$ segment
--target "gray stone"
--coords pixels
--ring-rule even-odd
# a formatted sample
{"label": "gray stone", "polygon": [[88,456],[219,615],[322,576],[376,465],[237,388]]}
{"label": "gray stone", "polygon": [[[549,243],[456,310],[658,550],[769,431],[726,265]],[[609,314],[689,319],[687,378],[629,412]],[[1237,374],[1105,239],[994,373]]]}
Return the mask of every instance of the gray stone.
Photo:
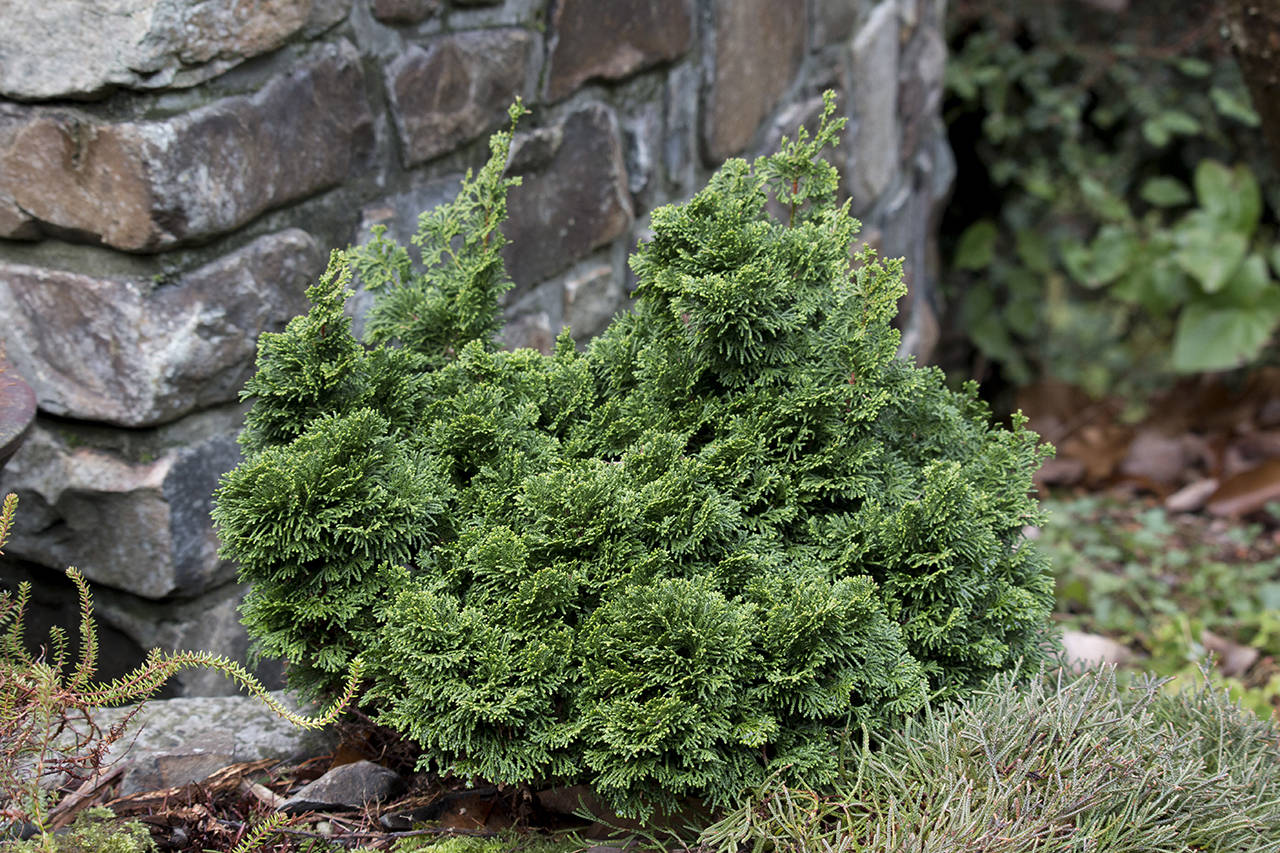
{"label": "gray stone", "polygon": [[5,356],[4,347],[0,343],[0,470],[22,443],[34,422],[37,409],[35,393]]}
{"label": "gray stone", "polygon": [[907,323],[903,329],[898,352],[899,357],[913,357],[917,363],[924,364],[931,361],[941,336],[941,326],[931,300],[923,294],[919,294],[910,300],[907,307]]}
{"label": "gray stone", "polygon": [[372,118],[365,96],[359,58],[353,46],[345,41],[324,47],[288,73],[276,77],[255,95],[231,97],[163,121],[110,123],[61,109],[7,110],[0,120],[8,129],[0,129],[0,193],[9,196],[23,212],[68,239],[100,242],[128,251],[151,251],[231,230],[267,210],[341,183],[372,144]]}
{"label": "gray stone", "polygon": [[562,283],[558,279],[541,283],[510,304],[505,313],[508,321],[502,333],[502,342],[506,349],[530,348],[549,355],[553,350],[555,340],[564,324],[564,292]]}
{"label": "gray stone", "polygon": [[803,57],[806,25],[804,0],[714,0],[714,68],[704,116],[703,143],[708,162],[713,165],[744,150],[752,140],[759,126],[794,81]]}
{"label": "gray stone", "polygon": [[[932,143],[927,152],[923,152],[917,158],[927,158],[923,171],[928,177],[928,188],[929,196],[934,205],[937,217],[941,215],[943,203],[949,196],[957,174],[954,154],[951,149],[946,134],[939,126],[932,138]],[[936,235],[937,229],[931,227],[931,234]]]}
{"label": "gray stone", "polygon": [[856,26],[860,9],[864,4],[864,0],[814,0],[812,10],[812,43],[816,48],[844,41],[852,35]]}
{"label": "gray stone", "polygon": [[397,773],[367,760],[337,766],[299,790],[280,806],[280,810],[287,813],[297,813],[338,808],[345,809],[356,809],[387,798],[401,786],[401,781]]}
{"label": "gray stone", "polygon": [[850,99],[855,121],[850,131],[851,157],[850,184],[855,210],[866,209],[888,188],[895,174],[899,158],[899,134],[897,122],[897,109],[899,44],[895,3],[891,0],[885,0],[872,11],[867,22],[855,38],[852,47],[852,83]]}
{"label": "gray stone", "polygon": [[907,34],[913,32],[919,23],[921,15],[921,0],[897,0],[897,13],[902,31]]}
{"label": "gray stone", "polygon": [[433,15],[439,9],[439,0],[370,0],[372,13],[375,18],[386,23],[395,24],[417,24]]}
{"label": "gray stone", "polygon": [[12,198],[6,194],[0,192],[0,238],[14,240],[34,240],[39,238],[40,234],[36,220],[20,208]]}
{"label": "gray stone", "polygon": [[301,32],[301,36],[305,39],[313,39],[348,18],[352,8],[353,0],[311,0],[311,11],[306,23]]}
{"label": "gray stone", "polygon": [[[248,590],[247,584],[229,583],[206,592],[194,599],[153,601],[103,587],[95,590],[95,610],[102,623],[120,631],[141,649],[157,648],[168,652],[202,650],[243,663],[250,659],[250,640],[240,620],[239,606]],[[234,695],[240,692],[237,683],[213,669],[188,669],[175,674],[171,683],[174,694],[181,696],[209,696]],[[283,685],[283,665],[277,660],[265,660],[250,669],[270,688]]]}
{"label": "gray stone", "polygon": [[565,324],[569,326],[576,341],[584,341],[602,332],[608,325],[613,316],[623,307],[626,297],[622,283],[618,281],[610,265],[596,263],[587,265],[585,269],[575,270],[565,278],[563,285],[563,313]]}
{"label": "gray stone", "polygon": [[16,264],[0,263],[0,315],[7,317],[0,336],[13,363],[35,389],[42,412],[133,427],[165,423],[195,409],[233,401],[253,371],[256,338],[263,329],[280,330],[290,318],[306,309],[305,290],[324,268],[324,257],[313,239],[302,230],[292,229],[263,237],[222,258],[167,282],[107,279]]}
{"label": "gray stone", "polygon": [[0,95],[17,99],[45,99],[99,95],[116,86],[144,89],[192,86],[222,73],[249,58],[278,48],[294,35],[327,28],[347,13],[351,0],[259,0],[248,4],[231,0],[97,0],[88,6],[81,0],[6,0],[0,18],[6,36],[0,43]]}
{"label": "gray stone", "polygon": [[918,188],[904,182],[891,194],[878,219],[882,228],[880,249],[884,257],[903,257],[903,276],[909,292],[900,304],[897,323],[903,332],[898,351],[900,356],[913,355],[920,362],[928,362],[938,341],[941,330],[932,304],[936,296],[934,273],[930,268],[930,253],[929,212],[931,199]]}
{"label": "gray stone", "polygon": [[448,27],[455,32],[468,30],[507,26],[523,26],[541,29],[545,27],[548,0],[453,0],[448,15]]}
{"label": "gray stone", "polygon": [[639,205],[644,206],[638,197],[651,187],[651,182],[656,170],[656,161],[660,144],[662,118],[660,104],[648,103],[637,106],[622,122],[624,155],[628,178],[628,190]]}
{"label": "gray stone", "polygon": [[176,595],[191,596],[228,581],[235,573],[234,565],[217,557],[218,542],[209,517],[211,497],[221,475],[241,461],[234,437],[241,419],[239,406],[193,415],[166,428],[122,434],[105,428],[39,420],[23,445],[0,474],[0,492],[17,491],[24,511],[19,513],[6,551],[14,556],[61,572],[66,566],[77,566],[90,581],[154,600]]}
{"label": "gray stone", "polygon": [[387,229],[387,236],[406,246],[416,233],[420,214],[453,200],[460,190],[463,176],[458,173],[441,178],[433,178],[417,181],[402,191],[382,198],[364,207],[361,212],[358,242],[363,243],[371,239],[373,226],[381,225]]}
{"label": "gray stone", "polygon": [[900,159],[903,163],[910,161],[921,147],[929,144],[934,136],[946,133],[941,123],[940,107],[943,93],[943,76],[946,58],[946,46],[940,34],[931,30],[923,30],[911,41],[902,56],[902,71],[899,87],[897,110],[902,124]]}
{"label": "gray stone", "polygon": [[[113,748],[108,759],[128,761],[118,794],[123,795],[178,786],[200,781],[228,764],[275,758],[284,761],[298,761],[330,751],[337,742],[332,730],[303,730],[271,711],[262,701],[247,695],[219,697],[179,698],[146,702],[129,723],[125,735]],[[131,710],[132,706],[103,709],[94,716],[100,725],[112,725]],[[315,714],[317,709],[301,706],[291,694],[276,690],[271,695],[293,712]]]}
{"label": "gray stone", "polygon": [[510,242],[504,251],[507,268],[517,285],[524,288],[568,268],[572,263],[625,233],[634,219],[627,190],[628,180],[614,114],[601,105],[591,105],[572,113],[552,128],[521,135],[513,149],[510,171],[523,176],[523,184],[509,193],[510,220],[506,232]]}
{"label": "gray stone", "polygon": [[618,80],[660,63],[677,59],[689,50],[693,33],[693,12],[690,0],[562,0],[555,5],[552,17],[546,96],[551,101],[561,100],[591,79]]}
{"label": "gray stone", "polygon": [[557,324],[553,324],[549,314],[546,310],[523,314],[506,325],[502,334],[502,341],[505,349],[512,350],[526,348],[536,350],[547,356],[552,353],[557,332]]}
{"label": "gray stone", "polygon": [[663,158],[662,166],[666,179],[678,189],[680,195],[684,196],[693,193],[696,176],[696,154],[698,142],[698,101],[699,71],[693,64],[681,64],[672,69],[668,76],[664,96],[664,136],[662,152]]}
{"label": "gray stone", "polygon": [[508,106],[524,89],[534,41],[526,31],[514,28],[461,33],[435,38],[424,47],[413,45],[386,67],[387,86],[406,165],[420,164],[503,124]]}

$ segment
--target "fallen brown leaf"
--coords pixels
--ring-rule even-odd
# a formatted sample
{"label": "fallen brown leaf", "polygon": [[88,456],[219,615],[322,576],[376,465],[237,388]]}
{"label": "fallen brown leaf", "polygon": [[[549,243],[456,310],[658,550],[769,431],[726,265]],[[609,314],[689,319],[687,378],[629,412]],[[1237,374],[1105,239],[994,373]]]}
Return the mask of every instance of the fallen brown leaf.
{"label": "fallen brown leaf", "polygon": [[1217,659],[1218,667],[1225,677],[1240,677],[1251,668],[1260,656],[1258,649],[1243,645],[1209,631],[1201,630],[1201,641],[1207,650],[1213,652]]}
{"label": "fallen brown leaf", "polygon": [[1236,517],[1243,516],[1261,509],[1269,502],[1280,498],[1280,458],[1267,460],[1251,469],[1227,478],[1210,497],[1207,504],[1208,511],[1213,515]]}

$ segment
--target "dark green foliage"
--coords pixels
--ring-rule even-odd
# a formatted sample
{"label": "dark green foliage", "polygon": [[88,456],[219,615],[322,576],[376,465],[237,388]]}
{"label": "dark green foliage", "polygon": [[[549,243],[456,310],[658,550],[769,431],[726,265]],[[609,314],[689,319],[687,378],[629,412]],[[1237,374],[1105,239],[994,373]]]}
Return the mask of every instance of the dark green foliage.
{"label": "dark green foliage", "polygon": [[[956,696],[1023,657],[1038,659],[1053,595],[1043,560],[1020,534],[1038,515],[1029,480],[1042,455],[1031,432],[993,429],[973,387],[952,393],[940,374],[896,359],[898,335],[889,324],[903,289],[899,264],[849,252],[858,226],[834,200],[835,171],[818,156],[838,130],[830,101],[820,130],[753,164],[733,160],[689,203],[653,212],[654,238],[635,255],[638,303],[581,353],[565,333],[552,354],[496,351],[488,337],[464,341],[463,327],[381,325],[377,336],[403,346],[350,347],[352,365],[300,409],[298,438],[255,452],[223,482],[215,512],[227,549],[255,586],[245,616],[263,651],[288,658],[296,685],[330,690],[343,656],[363,652],[372,680],[365,702],[424,748],[422,766],[507,783],[589,782],[624,814],[642,814],[694,794],[717,804],[733,802],[772,773],[816,783],[832,777],[840,730],[893,727],[932,696]],[[353,255],[363,277],[387,283],[383,307],[398,290],[431,293],[454,259],[424,251],[425,272],[413,272],[401,251],[380,240]],[[487,169],[465,183],[459,202],[424,219],[426,245],[439,222],[496,222],[508,136],[501,134]],[[269,361],[314,339],[317,322],[348,336],[347,326],[325,317],[341,294],[327,289],[310,316],[263,345],[256,408],[289,408]],[[496,239],[467,241],[458,268],[484,271],[454,281],[450,304],[475,306],[474,317],[496,317]],[[786,224],[773,221],[764,210],[771,188],[788,211]]]}
{"label": "dark green foliage", "polygon": [[[506,156],[491,158],[472,182],[469,175],[457,200],[422,214],[413,243],[419,247],[424,272],[416,275],[408,250],[385,238],[385,226],[375,226],[373,240],[352,257],[356,270],[368,290],[383,293],[367,317],[369,338],[375,342],[396,341],[426,356],[434,367],[446,363],[469,341],[491,342],[503,324],[499,299],[511,286],[499,253],[505,241],[499,227],[506,217],[506,194],[509,187],[520,185],[520,177],[502,178]],[[498,133],[491,141],[492,150],[506,152],[510,143],[510,133]],[[519,101],[508,110],[513,125],[526,111]]]}

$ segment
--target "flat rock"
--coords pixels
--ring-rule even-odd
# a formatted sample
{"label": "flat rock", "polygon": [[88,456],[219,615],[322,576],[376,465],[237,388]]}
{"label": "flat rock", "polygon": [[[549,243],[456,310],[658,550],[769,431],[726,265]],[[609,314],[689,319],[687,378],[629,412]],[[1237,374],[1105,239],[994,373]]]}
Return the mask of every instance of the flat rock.
{"label": "flat rock", "polygon": [[1134,653],[1123,645],[1105,636],[1072,630],[1065,630],[1063,634],[1064,658],[1068,661],[1091,667],[1106,664],[1123,665],[1133,661],[1135,657]]}
{"label": "flat rock", "polygon": [[[806,29],[805,0],[716,0],[712,5],[714,18],[714,68],[706,102],[703,130],[704,150],[710,163],[715,164],[743,151],[750,143],[760,125],[794,80],[803,57]],[[887,73],[896,73],[896,63]]]}
{"label": "flat rock", "polygon": [[265,211],[339,184],[373,144],[372,116],[366,99],[359,56],[350,42],[342,41],[317,49],[309,60],[278,76],[253,95],[233,96],[164,120],[109,122],[68,109],[0,106],[0,197],[10,197],[23,213],[63,239],[102,243],[128,251],[153,251],[232,230]]}
{"label": "flat rock", "polygon": [[396,791],[401,784],[399,776],[392,771],[369,761],[358,761],[336,767],[299,790],[280,806],[280,810],[287,813],[299,813],[308,811],[332,809],[357,809],[386,798]]}
{"label": "flat rock", "polygon": [[337,22],[349,12],[350,0],[258,0],[250,4],[217,0],[94,0],[90,15],[83,0],[7,0],[0,11],[5,37],[0,43],[0,96],[22,100],[93,96],[104,94],[116,87],[151,89],[192,86],[221,74],[249,58],[274,50],[296,35],[321,30]]}
{"label": "flat rock", "polygon": [[372,14],[377,20],[391,24],[417,24],[432,16],[439,8],[439,0],[370,0]]}
{"label": "flat rock", "polygon": [[439,37],[422,46],[411,45],[385,68],[387,87],[406,165],[416,165],[444,153],[503,124],[514,97],[524,92],[534,41],[527,31],[517,28],[472,31]]}
{"label": "flat rock", "polygon": [[317,243],[302,230],[292,229],[265,236],[209,264],[165,281],[113,279],[0,262],[0,312],[7,320],[0,334],[10,358],[34,388],[42,411],[66,417],[137,427],[169,422],[193,410],[234,401],[253,370],[258,335],[265,330],[278,330],[306,307],[305,289],[324,269],[324,257]]}
{"label": "flat rock", "polygon": [[503,250],[507,268],[516,284],[523,288],[569,268],[573,263],[625,233],[634,221],[621,142],[613,112],[595,103],[570,114],[555,126],[517,135],[508,171],[522,176],[523,184],[509,192],[509,222],[505,231],[510,242]]}
{"label": "flat rock", "polygon": [[546,96],[551,102],[562,99],[591,79],[618,80],[660,63],[677,59],[689,50],[693,35],[693,10],[690,0],[563,0],[556,4],[552,16]]}
{"label": "flat rock", "polygon": [[[147,702],[131,720],[122,739],[113,746],[108,760],[129,762],[121,783],[120,796],[178,786],[200,781],[228,764],[275,758],[285,761],[304,759],[329,752],[337,742],[332,730],[303,730],[277,715],[261,701],[248,695],[167,699]],[[102,709],[94,716],[100,726],[113,724],[130,711],[134,706]],[[292,710],[301,710],[297,701],[288,692],[276,691],[271,694]]]}

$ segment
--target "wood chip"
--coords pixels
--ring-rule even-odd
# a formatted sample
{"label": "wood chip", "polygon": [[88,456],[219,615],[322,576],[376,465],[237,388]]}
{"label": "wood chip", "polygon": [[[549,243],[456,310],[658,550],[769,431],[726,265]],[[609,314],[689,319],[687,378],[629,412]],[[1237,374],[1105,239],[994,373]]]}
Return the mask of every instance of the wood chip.
{"label": "wood chip", "polygon": [[226,766],[197,783],[157,790],[140,792],[110,801],[106,805],[122,815],[136,814],[183,803],[191,803],[208,797],[236,790],[245,776],[265,770],[279,763],[276,759],[265,759],[256,761],[240,763]]}
{"label": "wood chip", "polygon": [[80,811],[94,804],[99,796],[118,780],[126,768],[126,764],[118,763],[84,781],[75,791],[67,795],[49,812],[48,823],[50,830],[56,831],[69,825]]}
{"label": "wood chip", "polygon": [[242,779],[238,787],[241,792],[254,797],[272,809],[278,809],[287,799],[260,784],[247,779]]}
{"label": "wood chip", "polygon": [[1191,483],[1168,496],[1164,502],[1165,508],[1171,512],[1184,513],[1197,511],[1203,507],[1210,496],[1218,489],[1219,481],[1215,478],[1208,478]]}

